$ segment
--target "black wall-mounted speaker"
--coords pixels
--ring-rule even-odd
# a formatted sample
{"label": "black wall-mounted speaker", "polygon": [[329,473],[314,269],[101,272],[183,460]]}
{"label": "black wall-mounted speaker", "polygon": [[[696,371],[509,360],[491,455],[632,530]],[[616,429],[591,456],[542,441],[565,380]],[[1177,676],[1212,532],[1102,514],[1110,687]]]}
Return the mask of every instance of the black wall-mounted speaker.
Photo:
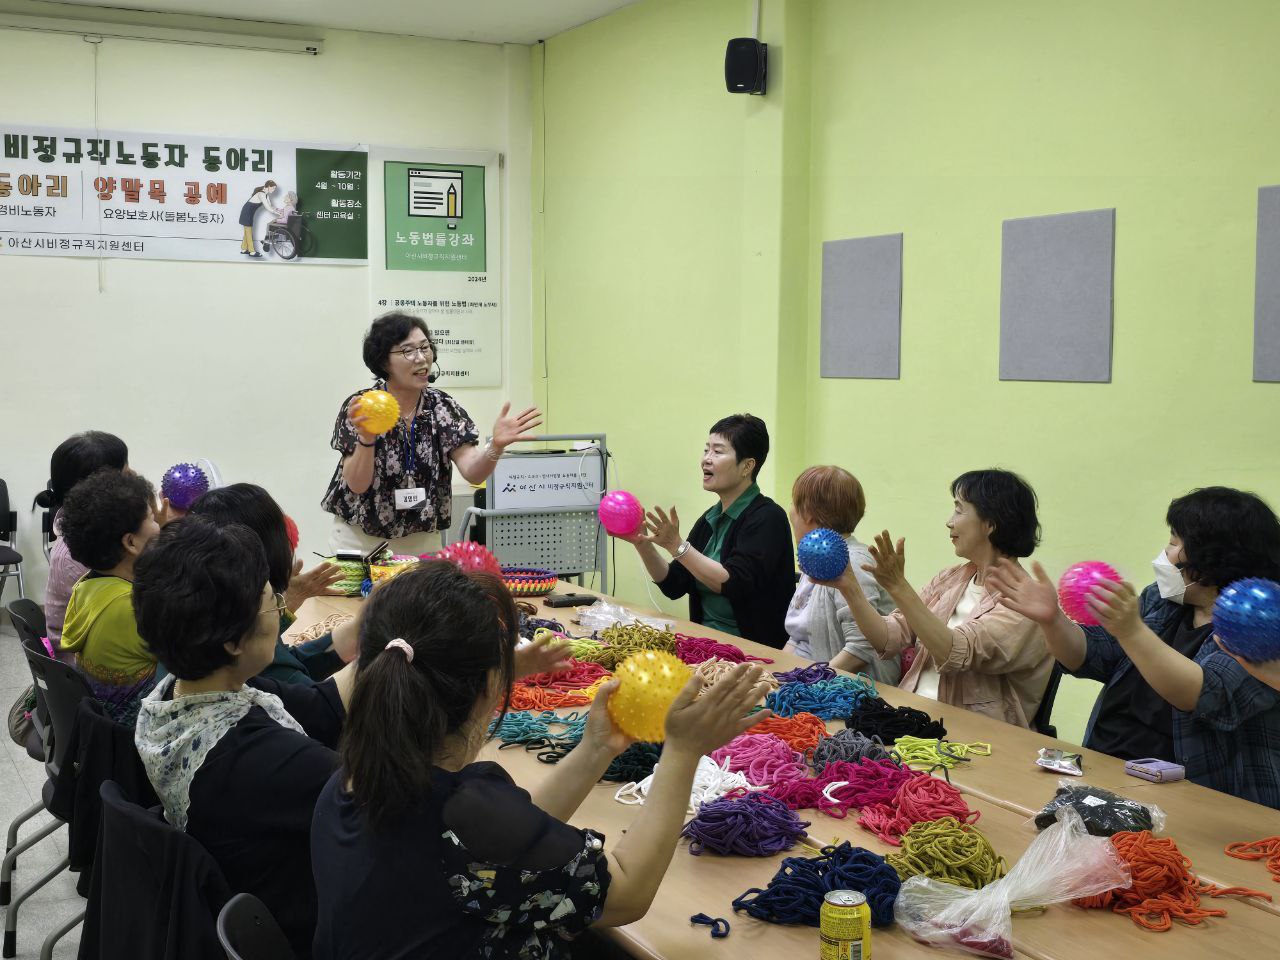
{"label": "black wall-mounted speaker", "polygon": [[727,44],[725,60],[725,74],[726,86],[729,92],[762,95],[766,92],[767,62],[767,45],[754,38],[733,38]]}

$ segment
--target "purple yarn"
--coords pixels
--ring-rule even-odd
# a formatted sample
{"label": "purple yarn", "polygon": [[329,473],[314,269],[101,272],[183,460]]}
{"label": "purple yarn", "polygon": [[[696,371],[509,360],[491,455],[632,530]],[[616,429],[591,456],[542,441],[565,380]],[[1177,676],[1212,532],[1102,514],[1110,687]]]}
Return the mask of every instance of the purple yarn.
{"label": "purple yarn", "polygon": [[685,825],[681,835],[690,839],[689,852],[698,856],[705,850],[722,855],[771,856],[793,847],[811,823],[803,821],[781,801],[761,793],[749,793],[738,797],[728,796],[702,804],[697,816]]}
{"label": "purple yarn", "polygon": [[168,500],[174,508],[184,511],[189,510],[196,500],[209,490],[210,485],[209,480],[205,473],[198,465],[190,463],[180,463],[171,467],[164,473],[161,484],[161,495]]}
{"label": "purple yarn", "polygon": [[776,672],[772,675],[781,683],[789,683],[796,682],[810,684],[835,678],[837,674],[836,670],[830,666],[828,662],[815,662],[805,667],[799,667],[787,672]]}

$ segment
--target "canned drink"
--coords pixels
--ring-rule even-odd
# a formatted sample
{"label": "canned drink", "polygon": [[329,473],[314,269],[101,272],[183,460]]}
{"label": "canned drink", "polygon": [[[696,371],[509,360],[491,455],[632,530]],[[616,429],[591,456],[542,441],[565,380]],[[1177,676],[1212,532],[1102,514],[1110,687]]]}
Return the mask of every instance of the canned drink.
{"label": "canned drink", "polygon": [[850,890],[835,890],[826,893],[820,912],[820,960],[871,960],[871,933],[870,910],[863,893]]}

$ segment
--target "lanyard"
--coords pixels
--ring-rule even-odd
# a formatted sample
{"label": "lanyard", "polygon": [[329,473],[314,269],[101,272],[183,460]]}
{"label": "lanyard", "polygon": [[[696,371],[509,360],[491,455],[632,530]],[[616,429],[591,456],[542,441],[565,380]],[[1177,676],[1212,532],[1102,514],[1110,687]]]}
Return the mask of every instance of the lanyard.
{"label": "lanyard", "polygon": [[407,475],[413,476],[416,468],[416,420],[422,408],[422,399],[420,395],[410,422],[407,447],[403,458]]}

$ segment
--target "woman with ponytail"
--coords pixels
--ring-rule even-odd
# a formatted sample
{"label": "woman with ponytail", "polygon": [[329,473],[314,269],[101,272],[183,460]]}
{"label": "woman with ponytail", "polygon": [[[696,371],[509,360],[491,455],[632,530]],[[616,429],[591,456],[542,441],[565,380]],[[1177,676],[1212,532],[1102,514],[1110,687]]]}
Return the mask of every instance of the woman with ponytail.
{"label": "woman with ponytail", "polygon": [[580,743],[533,791],[524,791],[494,762],[476,762],[495,713],[504,714],[511,686],[518,614],[509,594],[493,576],[461,571],[446,562],[427,562],[383,584],[369,599],[361,628],[359,666],[340,752],[342,766],[321,792],[312,829],[312,861],[318,900],[314,956],[326,960],[387,960],[411,957],[563,957],[566,943],[593,926],[618,926],[645,915],[674,852],[698,760],[770,714],[747,714],[763,695],[759,667],[743,664],[700,698],[696,678],[680,692],[667,714],[664,753],[646,803],[625,834],[608,847],[602,834],[567,823],[609,764],[631,741],[613,726],[606,706],[617,682],[604,684],[594,702]]}

